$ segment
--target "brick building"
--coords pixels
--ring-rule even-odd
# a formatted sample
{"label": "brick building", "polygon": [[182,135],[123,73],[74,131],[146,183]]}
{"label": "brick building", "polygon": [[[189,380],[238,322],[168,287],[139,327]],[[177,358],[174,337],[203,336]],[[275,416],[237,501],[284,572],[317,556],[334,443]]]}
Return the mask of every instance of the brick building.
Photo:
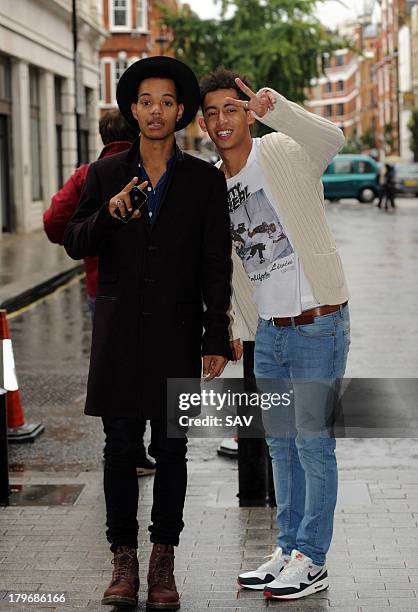
{"label": "brick building", "polygon": [[[348,48],[338,50],[331,56],[324,54],[323,58],[324,75],[313,81],[306,106],[309,110],[330,120],[339,126],[344,132],[347,138],[354,137],[357,129],[357,116],[360,105],[360,81],[359,66],[361,61],[358,54]],[[350,23],[341,28],[341,34],[345,36],[358,36],[355,26]]]}
{"label": "brick building", "polygon": [[170,40],[170,33],[160,28],[160,11],[159,6],[163,4],[171,8],[176,8],[177,0],[102,0],[103,24],[109,35],[100,51],[100,82],[99,105],[102,110],[114,107],[116,103],[116,86],[121,75],[131,63],[145,57],[163,54],[171,54],[167,51]]}
{"label": "brick building", "polygon": [[402,154],[407,159],[410,154],[408,147],[409,137],[407,125],[413,89],[416,91],[415,104],[418,96],[418,9],[416,0],[366,0],[363,14],[355,22],[343,24],[338,27],[339,34],[346,36],[361,53],[357,54],[349,49],[337,50],[333,57],[325,58],[325,75],[314,81],[308,95],[307,108],[328,118],[342,128],[351,144],[356,145],[362,150],[380,157]]}

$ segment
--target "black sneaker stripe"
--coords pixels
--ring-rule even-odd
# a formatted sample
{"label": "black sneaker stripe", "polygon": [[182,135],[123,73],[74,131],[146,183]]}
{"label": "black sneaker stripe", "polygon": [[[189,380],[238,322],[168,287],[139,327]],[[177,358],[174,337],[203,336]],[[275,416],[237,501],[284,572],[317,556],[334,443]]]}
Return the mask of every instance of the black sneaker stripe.
{"label": "black sneaker stripe", "polygon": [[276,577],[270,574],[266,574],[264,578],[265,579],[263,579],[256,577],[251,577],[243,578],[239,576],[238,580],[241,584],[246,585],[259,585],[264,584],[268,582],[272,582],[275,578]]}
{"label": "black sneaker stripe", "polygon": [[[315,576],[311,576],[310,572],[308,572],[308,578],[312,583],[316,582],[322,575],[324,577],[323,573],[323,569],[322,568]],[[327,570],[325,570],[325,576],[327,576]]]}

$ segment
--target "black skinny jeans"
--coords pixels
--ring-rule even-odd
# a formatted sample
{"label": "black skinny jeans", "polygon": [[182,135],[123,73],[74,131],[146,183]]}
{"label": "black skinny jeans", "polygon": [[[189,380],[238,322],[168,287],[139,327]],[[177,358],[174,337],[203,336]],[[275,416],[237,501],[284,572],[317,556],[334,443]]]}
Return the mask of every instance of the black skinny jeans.
{"label": "black skinny jeans", "polygon": [[[104,473],[104,487],[107,517],[107,530],[106,535],[113,551],[119,546],[138,547],[138,525],[137,518],[139,486],[136,471],[136,461],[138,449],[138,440],[141,423],[139,419],[115,417],[102,417],[106,437],[104,453],[105,462]],[[152,523],[149,527],[151,542],[178,546],[179,536],[184,526],[182,518],[187,484],[187,469],[186,464],[187,438],[179,439],[166,438],[166,422],[151,419],[151,443],[147,452],[156,460],[156,471],[154,479],[151,519]]]}

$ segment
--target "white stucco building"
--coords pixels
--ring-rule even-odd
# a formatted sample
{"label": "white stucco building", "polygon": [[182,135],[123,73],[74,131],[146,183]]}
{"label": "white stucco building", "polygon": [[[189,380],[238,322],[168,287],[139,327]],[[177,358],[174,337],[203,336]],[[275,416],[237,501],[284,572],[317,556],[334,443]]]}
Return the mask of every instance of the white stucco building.
{"label": "white stucco building", "polygon": [[398,39],[398,46],[399,94],[399,126],[400,148],[400,157],[404,160],[413,161],[413,153],[410,146],[410,142],[411,134],[408,126],[411,116],[411,111],[412,77],[412,62],[411,31],[409,23],[405,23],[399,30]]}
{"label": "white stucco building", "polygon": [[[77,162],[74,65],[73,61],[72,0],[0,0],[0,232],[30,232],[42,227],[42,213],[49,205],[50,197],[73,172]],[[106,34],[103,28],[102,0],[77,0],[78,51],[80,62],[78,73],[78,111],[80,115],[82,163],[95,159],[98,147],[97,136],[99,71],[98,53]]]}

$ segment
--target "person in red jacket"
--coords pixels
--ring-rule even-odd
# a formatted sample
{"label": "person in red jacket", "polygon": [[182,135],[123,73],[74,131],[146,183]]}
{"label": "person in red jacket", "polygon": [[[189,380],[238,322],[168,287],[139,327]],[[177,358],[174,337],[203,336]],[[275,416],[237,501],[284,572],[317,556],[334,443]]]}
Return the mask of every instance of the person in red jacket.
{"label": "person in red jacket", "polygon": [[[64,234],[67,224],[75,212],[90,164],[83,164],[75,170],[73,174],[56,194],[52,197],[50,206],[43,215],[44,227],[46,234],[51,242],[63,245]],[[99,131],[104,147],[99,155],[99,159],[128,150],[138,134],[125,120],[118,110],[111,110],[102,116],[99,122]],[[87,298],[90,311],[93,317],[97,287],[98,257],[86,257],[84,261],[86,276],[86,284]],[[137,474],[141,476],[155,473],[155,464],[147,458],[143,440],[143,435],[147,421],[143,421],[143,428],[138,451],[137,464]]]}

